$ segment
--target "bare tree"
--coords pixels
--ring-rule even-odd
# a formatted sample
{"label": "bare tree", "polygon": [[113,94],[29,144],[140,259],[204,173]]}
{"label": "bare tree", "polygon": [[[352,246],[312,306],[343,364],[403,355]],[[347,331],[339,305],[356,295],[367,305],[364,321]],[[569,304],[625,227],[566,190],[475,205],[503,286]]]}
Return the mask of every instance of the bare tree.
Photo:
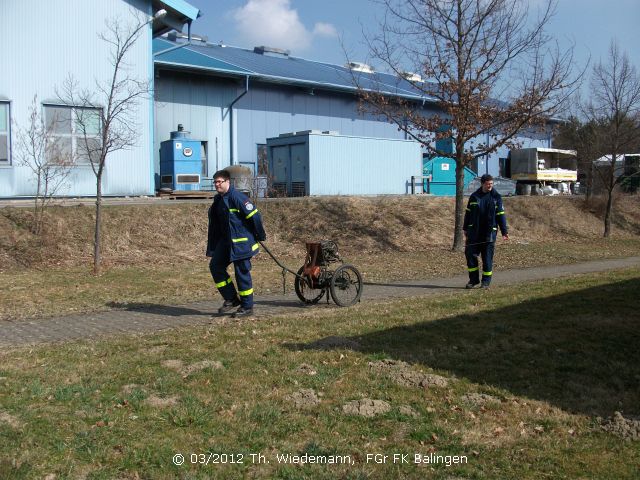
{"label": "bare tree", "polygon": [[591,82],[591,97],[584,109],[587,118],[598,125],[601,131],[600,140],[607,159],[604,168],[595,168],[593,173],[599,176],[604,187],[607,199],[604,220],[604,237],[609,237],[611,233],[612,208],[614,188],[624,179],[621,165],[624,159],[624,153],[630,153],[628,149],[638,148],[640,136],[640,79],[635,67],[630,63],[626,52],[621,52],[616,42],[612,41],[609,48],[609,60],[605,63],[600,62],[594,67]]}
{"label": "bare tree", "polygon": [[[456,205],[453,249],[463,249],[464,169],[472,160],[491,154],[501,147],[516,145],[514,138],[520,131],[543,129],[547,118],[555,114],[576,87],[576,78],[571,78],[572,48],[562,54],[544,31],[554,11],[554,0],[548,0],[536,20],[532,20],[525,0],[377,0],[385,6],[385,16],[378,33],[366,37],[371,56],[411,85],[407,90],[437,106],[437,112],[423,107],[424,102],[388,95],[381,91],[360,89],[365,108],[385,116],[411,137],[419,141],[433,153],[454,157],[456,161]],[[449,137],[455,152],[437,151],[432,141]],[[407,74],[407,67],[415,73]]]}
{"label": "bare tree", "polygon": [[586,195],[586,201],[589,202],[593,191],[593,162],[603,155],[603,148],[601,143],[602,133],[600,126],[597,122],[591,121],[583,122],[578,116],[571,116],[568,120],[560,125],[554,138],[553,144],[554,148],[573,149],[577,151],[579,179]]}
{"label": "bare tree", "polygon": [[100,251],[101,229],[102,179],[107,159],[114,152],[131,148],[136,145],[138,136],[137,107],[141,99],[149,95],[151,86],[150,81],[136,78],[131,74],[131,67],[127,62],[127,58],[150,21],[134,14],[135,22],[126,24],[117,18],[106,21],[106,32],[100,34],[99,38],[111,47],[110,55],[111,75],[107,80],[96,79],[93,88],[82,88],[73,76],[67,77],[58,93],[58,98],[66,104],[74,107],[74,122],[80,133],[78,160],[89,162],[96,177],[96,211],[94,241],[94,274],[100,274],[101,255]]}
{"label": "bare tree", "polygon": [[40,112],[37,101],[37,96],[34,96],[29,110],[28,123],[25,127],[18,126],[16,135],[17,143],[17,164],[30,168],[36,180],[36,190],[34,200],[33,219],[30,230],[35,234],[39,235],[42,231],[45,210],[53,197],[64,189],[68,185],[67,181],[73,164],[72,158],[69,152],[63,152],[57,138],[54,134],[55,126],[53,122],[46,123]]}

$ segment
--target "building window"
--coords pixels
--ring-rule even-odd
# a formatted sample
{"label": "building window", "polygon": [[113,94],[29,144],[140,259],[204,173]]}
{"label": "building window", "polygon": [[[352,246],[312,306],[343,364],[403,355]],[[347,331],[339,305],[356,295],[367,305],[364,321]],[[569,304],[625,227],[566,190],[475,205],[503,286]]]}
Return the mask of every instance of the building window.
{"label": "building window", "polygon": [[99,162],[98,151],[100,144],[101,122],[101,110],[96,108],[44,105],[44,111],[46,124],[57,146],[56,150],[61,159],[73,159],[74,163],[81,164],[88,164],[92,161]]}
{"label": "building window", "polygon": [[9,164],[10,156],[10,126],[9,105],[8,103],[0,102],[0,165],[5,164]]}

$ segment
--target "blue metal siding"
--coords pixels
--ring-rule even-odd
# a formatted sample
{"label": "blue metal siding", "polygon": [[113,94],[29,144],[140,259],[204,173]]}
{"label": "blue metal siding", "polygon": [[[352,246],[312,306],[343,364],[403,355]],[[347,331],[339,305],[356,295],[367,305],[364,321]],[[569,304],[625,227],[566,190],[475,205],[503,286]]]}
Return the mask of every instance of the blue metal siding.
{"label": "blue metal siding", "polygon": [[[341,135],[397,139],[404,139],[404,132],[399,131],[395,125],[373,115],[359,112],[357,100],[353,97],[336,92],[316,92],[311,96],[308,90],[284,85],[267,84],[249,81],[249,92],[238,101],[234,107],[235,163],[255,163],[257,159],[257,144],[266,144],[266,139],[288,132],[310,130],[333,130]],[[228,105],[244,90],[239,82],[221,78],[188,75],[162,70],[156,82],[156,173],[159,169],[157,154],[160,142],[169,138],[169,132],[176,129],[178,123],[182,123],[195,139],[209,141],[209,172],[213,173],[215,166],[215,139],[218,139],[219,169],[229,165],[229,126]],[[525,137],[519,140],[525,145],[547,146],[546,133],[528,133],[533,138]],[[508,150],[504,147],[489,157],[489,173],[498,175],[498,158],[507,156]],[[484,159],[479,159],[479,174],[486,172]],[[420,175],[421,165],[416,168],[414,175]]]}
{"label": "blue metal siding", "polygon": [[420,144],[412,141],[330,135],[322,135],[310,134],[309,139],[309,195],[360,195],[383,194],[409,194],[409,183],[412,175],[421,175],[422,159]]}
{"label": "blue metal siding", "polygon": [[284,133],[308,130],[335,131],[342,135],[365,136],[373,136],[382,138],[403,139],[405,134],[398,131],[396,127],[388,123],[358,112],[358,105],[355,98],[340,94],[318,93],[312,96],[305,91],[284,86],[254,85],[250,84],[250,92],[236,104],[237,132],[237,160],[241,162],[255,162],[257,154],[256,145],[266,143],[266,139]]}
{"label": "blue metal siding", "polygon": [[[60,87],[69,74],[73,75],[81,87],[94,89],[95,79],[110,79],[109,46],[98,38],[98,34],[105,31],[105,19],[130,19],[132,8],[146,16],[149,2],[140,0],[107,0],[99,2],[88,2],[84,0],[53,0],[45,2],[37,0],[11,0],[0,2],[0,29],[6,39],[16,39],[8,43],[0,51],[0,64],[12,68],[4,68],[0,80],[0,96],[12,102],[12,119],[19,127],[26,128],[28,121],[28,113],[33,97],[37,94],[39,104],[57,101],[56,87]],[[139,120],[136,126],[139,133],[137,145],[131,149],[115,152],[107,160],[103,191],[105,195],[139,195],[151,193],[149,184],[150,132],[148,119],[151,114],[151,102],[140,100],[136,116]],[[0,196],[26,196],[35,194],[35,183],[31,169],[13,163],[12,167],[0,168]],[[135,46],[127,60],[131,75],[142,80],[149,80],[150,35],[143,35]],[[77,166],[70,177],[67,195],[95,195],[95,177],[89,166]],[[16,128],[12,132],[12,142],[15,146]],[[43,32],[47,34],[43,42]]]}
{"label": "blue metal siding", "polygon": [[[430,176],[430,180],[422,182],[425,192],[437,196],[455,196],[456,190],[456,162],[453,158],[447,157],[435,157],[428,160],[423,160],[423,176]],[[476,176],[475,172],[466,166],[464,172],[464,184],[465,188]]]}
{"label": "blue metal siding", "polygon": [[[213,174],[216,168],[222,168],[229,165],[229,126],[228,105],[241,91],[236,83],[219,78],[214,82],[206,78],[172,74],[168,76],[161,72],[156,81],[156,123],[154,157],[155,171],[159,173],[159,150],[161,142],[169,139],[170,132],[176,130],[178,124],[182,124],[186,130],[191,132],[190,137],[195,140],[206,141],[208,145],[208,166],[209,174]],[[216,153],[216,139],[219,147]]]}

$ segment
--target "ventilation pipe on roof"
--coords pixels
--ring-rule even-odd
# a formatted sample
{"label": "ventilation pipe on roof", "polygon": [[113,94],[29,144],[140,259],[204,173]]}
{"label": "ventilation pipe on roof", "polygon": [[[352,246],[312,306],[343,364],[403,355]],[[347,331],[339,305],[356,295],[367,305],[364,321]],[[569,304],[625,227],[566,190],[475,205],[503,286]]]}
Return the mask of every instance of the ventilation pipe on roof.
{"label": "ventilation pipe on roof", "polygon": [[361,62],[350,62],[345,65],[349,70],[367,73],[374,73],[374,69],[369,65]]}
{"label": "ventilation pipe on roof", "polygon": [[234,104],[238,102],[249,90],[249,75],[246,76],[245,90],[237,97],[232,101],[228,108],[229,110],[230,134],[230,141],[229,145],[230,155],[230,165],[234,165],[234,136],[233,113],[233,108]]}
{"label": "ventilation pipe on roof", "polygon": [[406,80],[412,82],[423,82],[423,78],[419,74],[412,72],[402,72],[401,71],[400,76]]}
{"label": "ventilation pipe on roof", "polygon": [[[183,39],[188,39],[190,35],[186,35],[180,32],[173,31],[167,34],[167,38],[172,41],[176,41],[178,38]],[[208,41],[208,37],[203,35],[191,34],[191,41],[199,41],[206,44]]]}
{"label": "ventilation pipe on roof", "polygon": [[255,46],[253,50],[255,53],[263,55],[280,56],[285,57],[289,57],[290,54],[290,50],[282,49],[273,47],[263,46]]}
{"label": "ventilation pipe on roof", "polygon": [[188,36],[187,34],[188,41],[185,43],[168,48],[159,52],[153,54],[154,58],[165,53],[181,48],[188,46],[192,44],[191,29],[192,20],[189,20],[187,25],[188,27]]}

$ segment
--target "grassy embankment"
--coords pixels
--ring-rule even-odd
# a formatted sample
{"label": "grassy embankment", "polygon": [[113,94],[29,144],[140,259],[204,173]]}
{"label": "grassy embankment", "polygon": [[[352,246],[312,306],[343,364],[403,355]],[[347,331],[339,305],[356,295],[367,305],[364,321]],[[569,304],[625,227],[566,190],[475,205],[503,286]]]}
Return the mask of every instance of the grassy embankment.
{"label": "grassy embankment", "polygon": [[[368,305],[329,312],[310,309],[304,315],[234,323],[234,328],[207,326],[150,334],[9,350],[0,353],[0,478],[155,478],[250,478],[315,479],[462,478],[523,479],[555,478],[636,479],[640,466],[640,446],[603,431],[595,416],[609,417],[615,410],[638,415],[640,364],[637,295],[640,285],[640,270],[634,269],[517,286]],[[353,465],[278,464],[278,455],[349,456]],[[353,401],[379,400],[371,418],[345,412]],[[415,464],[415,453],[427,459],[457,455],[463,464]],[[202,465],[196,462],[222,458],[243,463]],[[186,463],[176,467],[171,458],[182,453]],[[387,455],[385,463],[375,463],[371,454]],[[225,453],[228,457],[209,457],[208,453]]]}
{"label": "grassy embankment", "polygon": [[[176,203],[169,204],[105,207],[103,252],[105,272],[99,279],[90,275],[92,244],[93,208],[89,206],[55,207],[50,209],[44,233],[40,238],[31,235],[28,229],[30,210],[14,208],[0,208],[0,284],[0,319],[15,319],[108,309],[109,303],[180,303],[210,298],[214,295],[204,255],[207,204]],[[267,201],[260,204],[269,238],[267,245],[288,266],[297,269],[304,261],[304,241],[328,238],[338,241],[343,257],[363,271],[365,281],[386,281],[454,275],[465,272],[463,254],[450,251],[452,236],[453,200],[442,198],[393,197],[371,198],[342,197]],[[617,203],[613,238],[602,240],[601,204],[585,207],[581,198],[518,197],[505,199],[512,240],[506,243],[499,240],[494,270],[542,265],[564,264],[594,259],[637,255],[640,250],[640,197],[621,197]],[[266,254],[261,254],[254,260],[254,281],[259,295],[281,291],[281,271]]]}

